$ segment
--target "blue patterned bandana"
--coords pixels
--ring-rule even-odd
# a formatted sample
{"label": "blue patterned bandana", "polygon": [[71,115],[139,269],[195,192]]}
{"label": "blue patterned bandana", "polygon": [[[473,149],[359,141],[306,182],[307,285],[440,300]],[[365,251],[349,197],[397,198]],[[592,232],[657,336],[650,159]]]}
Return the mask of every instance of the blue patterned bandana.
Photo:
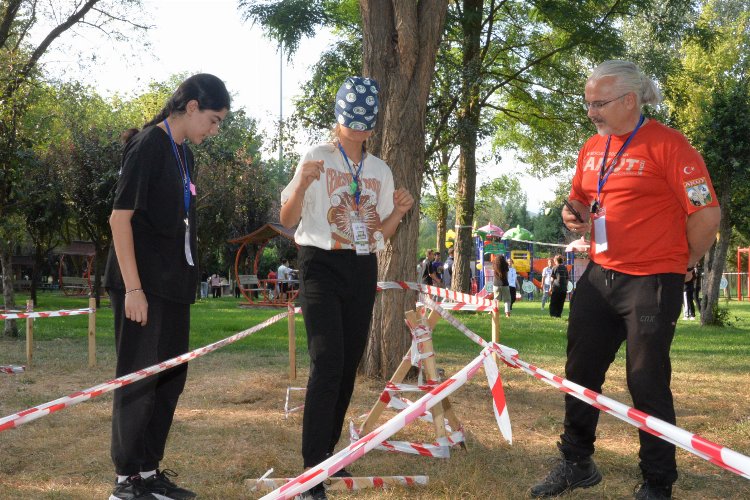
{"label": "blue patterned bandana", "polygon": [[348,77],[338,91],[336,97],[335,111],[337,122],[341,125],[354,130],[361,131],[371,130],[375,127],[379,101],[378,96],[378,85],[375,79],[359,77]]}

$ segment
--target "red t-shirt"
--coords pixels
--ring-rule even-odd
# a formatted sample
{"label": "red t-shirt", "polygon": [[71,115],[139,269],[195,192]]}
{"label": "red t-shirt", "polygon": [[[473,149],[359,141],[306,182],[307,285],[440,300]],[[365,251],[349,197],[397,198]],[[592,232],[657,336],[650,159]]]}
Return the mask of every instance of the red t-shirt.
{"label": "red t-shirt", "polygon": [[[707,206],[719,206],[704,160],[681,133],[658,122],[650,119],[635,135],[601,190],[600,205],[605,210],[607,250],[600,253],[595,252],[596,233],[592,228],[591,260],[606,268],[633,275],[647,275],[663,273],[685,273],[689,252],[686,231],[687,216]],[[596,198],[600,169],[607,140],[606,136],[595,135],[586,142],[579,153],[576,172],[573,180],[570,197],[590,206]],[[612,136],[608,154],[607,167],[630,134]]]}

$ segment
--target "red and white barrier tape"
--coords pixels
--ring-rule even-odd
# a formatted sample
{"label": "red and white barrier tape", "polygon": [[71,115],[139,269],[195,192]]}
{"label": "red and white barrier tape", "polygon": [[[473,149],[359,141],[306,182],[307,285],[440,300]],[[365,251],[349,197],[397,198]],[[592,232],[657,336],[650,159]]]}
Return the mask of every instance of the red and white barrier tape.
{"label": "red and white barrier tape", "polygon": [[333,474],[361,457],[417,418],[427,410],[444,399],[472,378],[481,367],[484,358],[490,355],[489,349],[483,349],[479,355],[461,370],[445,381],[431,392],[426,394],[407,409],[398,414],[376,429],[319,464],[307,470],[303,473],[267,495],[262,499],[290,499],[299,494],[322,482]]}
{"label": "red and white barrier tape", "polygon": [[[448,436],[437,438],[435,442],[431,443],[386,440],[379,445],[375,447],[375,449],[388,452],[397,452],[417,455],[435,458],[450,458],[450,448],[465,442],[465,435],[462,429],[452,433],[450,427],[446,424],[446,428],[450,433]],[[350,439],[353,442],[361,438],[352,422],[350,422]],[[425,415],[431,415],[428,411]],[[418,417],[426,420],[423,416]]]}
{"label": "red and white barrier tape", "polygon": [[424,301],[443,317],[473,340],[483,346],[488,346],[502,358],[509,366],[519,368],[525,372],[625,422],[686,450],[718,466],[726,469],[745,478],[750,480],[750,457],[735,451],[633,408],[546,371],[519,359],[517,352],[499,344],[489,344],[445,311],[427,297]]}
{"label": "red and white barrier tape", "polygon": [[13,428],[85,401],[94,398],[123,386],[127,385],[204,355],[250,335],[278,321],[287,317],[288,313],[284,312],[278,314],[255,326],[224,339],[160,363],[98,385],[38,406],[27,409],[0,419],[0,432]]}
{"label": "red and white barrier tape", "polygon": [[[413,401],[403,397],[399,396],[400,397],[392,397],[388,402],[387,406],[397,411],[405,410],[409,406],[413,404]],[[432,412],[427,412],[419,416],[420,419],[427,422],[432,423],[433,421]],[[447,419],[445,419],[446,424],[446,428],[450,428],[447,423]]]}
{"label": "red and white barrier tape", "polygon": [[414,282],[394,281],[396,282],[377,282],[377,290],[380,291],[386,289],[394,289],[413,290],[428,294],[432,296],[448,299],[454,302],[468,304],[472,304],[492,308],[494,305],[493,300],[488,299],[478,296],[428,285],[421,284]]}
{"label": "red and white barrier tape", "polygon": [[24,312],[4,314],[0,313],[0,320],[15,319],[43,318],[54,317],[61,317],[77,315],[93,314],[96,309],[88,308],[82,308],[84,309],[66,310],[50,311],[28,312]]}
{"label": "red and white barrier tape", "polygon": [[21,373],[25,371],[25,366],[13,365],[4,365],[0,366],[0,373],[12,374]]}
{"label": "red and white barrier tape", "polygon": [[[428,484],[429,476],[375,476],[373,477],[333,477],[329,479],[330,483],[326,485],[326,490],[331,491],[348,491],[359,490],[367,488],[382,489],[395,486],[423,486]],[[265,490],[271,490],[279,487],[293,479],[291,478],[262,478],[255,480],[255,484],[250,491]],[[249,480],[245,483],[250,483],[254,480]]]}
{"label": "red and white barrier tape", "polygon": [[419,385],[404,384],[400,383],[398,384],[388,381],[384,390],[390,392],[415,392],[419,391],[424,392],[428,392],[432,390],[441,383],[437,381],[429,380]]}

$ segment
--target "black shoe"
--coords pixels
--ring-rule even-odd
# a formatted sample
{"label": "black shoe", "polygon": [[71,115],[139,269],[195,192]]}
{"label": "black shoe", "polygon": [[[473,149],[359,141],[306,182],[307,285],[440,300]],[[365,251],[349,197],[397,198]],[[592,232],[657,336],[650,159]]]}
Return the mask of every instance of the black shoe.
{"label": "black shoe", "polygon": [[110,500],[156,500],[159,498],[153,495],[152,492],[145,483],[143,479],[140,475],[136,474],[127,478],[125,481],[117,483],[109,499]]}
{"label": "black shoe", "polygon": [[655,485],[646,480],[645,482],[637,486],[634,497],[637,500],[670,500],[672,497],[672,486],[663,486]]}
{"label": "black shoe", "polygon": [[344,468],[342,468],[330,476],[331,477],[335,477],[339,478],[346,477],[353,477],[351,473]]}
{"label": "black shoe", "polygon": [[305,492],[301,493],[298,497],[299,500],[328,500],[328,497],[326,493],[325,488],[323,484],[318,484]]}
{"label": "black shoe", "polygon": [[595,464],[591,458],[586,458],[575,461],[563,458],[559,462],[542,482],[532,487],[530,491],[532,497],[538,498],[556,496],[572,490],[576,488],[584,488],[596,485],[601,481],[602,477]]}
{"label": "black shoe", "polygon": [[169,469],[157,470],[155,474],[143,480],[146,486],[157,493],[163,492],[162,495],[172,500],[189,500],[197,497],[197,494],[184,488],[180,487],[173,482],[169,477],[178,477],[177,473]]}

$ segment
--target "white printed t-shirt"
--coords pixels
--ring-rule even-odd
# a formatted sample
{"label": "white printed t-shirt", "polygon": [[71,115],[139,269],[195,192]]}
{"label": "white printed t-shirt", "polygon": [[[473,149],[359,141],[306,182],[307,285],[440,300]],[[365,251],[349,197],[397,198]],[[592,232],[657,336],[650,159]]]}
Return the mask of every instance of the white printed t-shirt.
{"label": "white printed t-shirt", "polygon": [[[305,193],[300,222],[295,233],[295,241],[298,245],[313,246],[326,250],[347,249],[355,249],[352,241],[350,212],[355,210],[355,196],[350,193],[350,185],[353,179],[352,175],[344,160],[342,154],[336,145],[328,143],[313,147],[301,160],[290,183],[285,187],[281,194],[281,205],[286,203],[300,181],[301,169],[302,164],[307,161],[323,160],[324,171],[319,180],[313,181]],[[360,190],[359,217],[368,227],[370,252],[382,251],[385,246],[382,230],[382,221],[392,213],[394,207],[393,202],[394,183],[392,173],[387,164],[380,159],[370,154],[366,154],[360,176]]]}

